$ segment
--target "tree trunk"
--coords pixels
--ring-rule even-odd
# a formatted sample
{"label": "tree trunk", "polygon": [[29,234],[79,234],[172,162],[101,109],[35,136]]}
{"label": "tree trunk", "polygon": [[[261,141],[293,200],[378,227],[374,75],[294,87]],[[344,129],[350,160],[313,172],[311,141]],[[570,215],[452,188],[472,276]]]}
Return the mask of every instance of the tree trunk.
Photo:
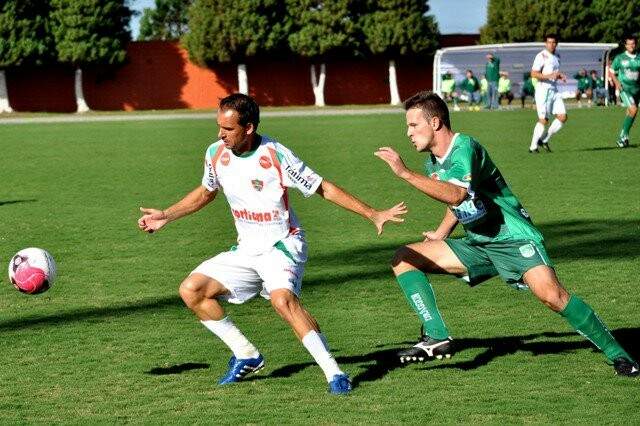
{"label": "tree trunk", "polygon": [[326,78],[326,68],[323,62],[320,66],[320,75],[317,79],[315,64],[311,64],[311,82],[315,99],[315,106],[325,106],[324,93],[324,89]]}
{"label": "tree trunk", "polygon": [[243,94],[248,95],[248,79],[247,75],[246,66],[245,64],[238,64],[237,66],[238,80],[238,91]]}
{"label": "tree trunk", "polygon": [[87,104],[84,97],[82,81],[82,72],[81,68],[77,68],[75,74],[75,92],[77,108],[77,112],[82,113],[90,111],[90,109]]}
{"label": "tree trunk", "polygon": [[14,112],[10,105],[9,101],[7,88],[6,83],[5,71],[0,69],[0,114],[5,112],[9,113]]}
{"label": "tree trunk", "polygon": [[389,60],[389,85],[391,101],[390,104],[393,105],[400,105],[401,102],[398,90],[396,71],[396,65],[394,60]]}

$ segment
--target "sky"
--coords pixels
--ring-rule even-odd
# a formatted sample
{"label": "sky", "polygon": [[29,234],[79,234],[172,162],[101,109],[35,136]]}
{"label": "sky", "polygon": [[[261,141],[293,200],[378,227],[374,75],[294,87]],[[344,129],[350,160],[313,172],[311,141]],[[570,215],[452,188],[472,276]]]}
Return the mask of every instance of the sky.
{"label": "sky", "polygon": [[[486,23],[487,9],[488,0],[429,0],[430,9],[430,14],[435,16],[442,34],[461,33],[478,33],[481,26]],[[130,4],[133,9],[137,11],[141,11],[145,8],[153,8],[155,4],[155,0],[130,0]],[[140,15],[133,18],[131,22],[131,28],[134,41],[138,37]]]}

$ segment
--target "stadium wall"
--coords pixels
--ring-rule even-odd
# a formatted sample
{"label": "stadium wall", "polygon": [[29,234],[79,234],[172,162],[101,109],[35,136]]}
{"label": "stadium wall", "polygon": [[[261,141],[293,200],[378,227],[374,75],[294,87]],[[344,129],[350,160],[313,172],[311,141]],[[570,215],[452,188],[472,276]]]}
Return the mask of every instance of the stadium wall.
{"label": "stadium wall", "polygon": [[[128,45],[128,61],[118,69],[109,71],[88,69],[83,72],[83,85],[87,104],[95,110],[204,109],[216,107],[219,99],[238,90],[235,64],[228,64],[207,68],[202,68],[190,62],[186,51],[174,42],[153,41],[149,42],[133,42]],[[74,92],[74,70],[63,65],[23,70],[11,70],[7,72],[7,88],[12,107],[17,111],[75,112],[76,108]],[[381,58],[362,60],[338,60],[327,62],[327,78],[325,88],[326,103],[330,105],[359,104],[385,104],[389,102],[388,78],[388,62]],[[264,106],[314,105],[309,73],[310,63],[302,59],[295,59],[247,62],[250,94]],[[402,58],[397,61],[398,84],[401,97],[406,97],[419,90],[432,88],[431,58]],[[477,36],[444,35],[440,43],[444,46],[471,44],[470,40],[477,41]]]}

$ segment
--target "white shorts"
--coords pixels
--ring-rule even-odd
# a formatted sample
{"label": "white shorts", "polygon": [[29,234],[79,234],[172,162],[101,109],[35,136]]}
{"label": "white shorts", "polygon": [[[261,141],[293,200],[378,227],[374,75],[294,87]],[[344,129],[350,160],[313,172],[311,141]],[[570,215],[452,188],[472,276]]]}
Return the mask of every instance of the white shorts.
{"label": "white shorts", "polygon": [[259,294],[269,300],[269,293],[277,289],[288,289],[299,298],[301,292],[302,278],[307,255],[306,243],[302,234],[289,236],[280,242],[270,250],[262,254],[256,255],[244,253],[241,249],[237,249],[221,253],[214,257],[203,262],[191,272],[205,275],[214,279],[221,283],[231,293],[218,298],[236,304],[244,303]]}
{"label": "white shorts", "polygon": [[535,90],[535,100],[538,118],[541,119],[546,119],[553,115],[560,115],[566,114],[566,111],[562,96],[555,90]]}

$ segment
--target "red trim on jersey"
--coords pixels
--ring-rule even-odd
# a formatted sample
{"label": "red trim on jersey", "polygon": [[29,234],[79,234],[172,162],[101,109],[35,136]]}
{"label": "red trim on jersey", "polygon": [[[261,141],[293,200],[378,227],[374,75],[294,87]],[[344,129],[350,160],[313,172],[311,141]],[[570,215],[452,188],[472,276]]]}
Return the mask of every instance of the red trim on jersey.
{"label": "red trim on jersey", "polygon": [[211,160],[211,164],[213,169],[217,176],[216,167],[216,163],[219,158],[221,155],[224,149],[224,144],[221,144],[214,155]]}
{"label": "red trim on jersey", "polygon": [[[283,196],[282,196],[286,210],[289,212],[288,189],[284,184],[280,162],[277,156],[275,149],[268,147],[267,149],[273,162],[273,164],[277,171],[279,176],[281,186],[283,190]],[[290,219],[289,220],[290,234],[293,229],[290,224]]]}

